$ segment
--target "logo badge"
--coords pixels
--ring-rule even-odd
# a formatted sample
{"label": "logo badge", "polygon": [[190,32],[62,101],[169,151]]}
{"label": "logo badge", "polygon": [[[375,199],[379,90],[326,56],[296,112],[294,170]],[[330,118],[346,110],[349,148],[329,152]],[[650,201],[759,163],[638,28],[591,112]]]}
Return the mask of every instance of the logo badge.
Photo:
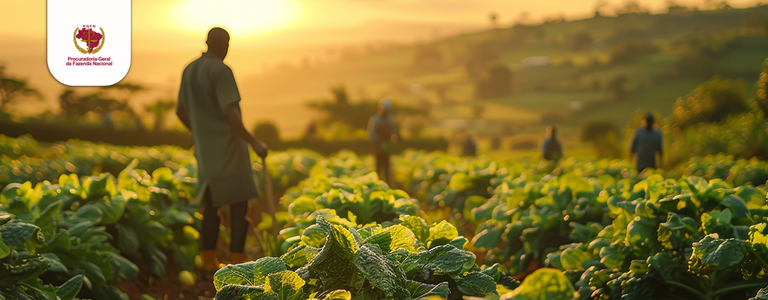
{"label": "logo badge", "polygon": [[[94,31],[95,27],[91,25],[91,28],[76,28],[73,35],[73,39],[75,46],[81,53],[86,54],[95,54],[99,52],[104,45],[105,37],[104,30],[99,26],[100,33]],[[77,40],[83,43],[86,48],[81,47]]]}

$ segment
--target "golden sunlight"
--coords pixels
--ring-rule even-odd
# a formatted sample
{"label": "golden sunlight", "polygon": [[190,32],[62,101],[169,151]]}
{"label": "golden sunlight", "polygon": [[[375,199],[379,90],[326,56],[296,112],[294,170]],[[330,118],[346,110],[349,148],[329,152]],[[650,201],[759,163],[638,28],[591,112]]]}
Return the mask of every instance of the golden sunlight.
{"label": "golden sunlight", "polygon": [[235,35],[254,35],[289,26],[297,20],[299,15],[299,5],[291,0],[221,0],[217,1],[199,0],[181,0],[172,9],[174,15],[172,19],[174,25],[182,29],[197,33],[201,33],[213,26],[223,26]]}

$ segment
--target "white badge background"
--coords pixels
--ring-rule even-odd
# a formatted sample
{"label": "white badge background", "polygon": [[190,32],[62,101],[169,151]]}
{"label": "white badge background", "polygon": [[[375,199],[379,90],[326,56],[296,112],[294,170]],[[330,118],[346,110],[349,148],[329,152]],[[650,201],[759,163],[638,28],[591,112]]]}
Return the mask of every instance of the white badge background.
{"label": "white badge background", "polygon": [[[55,79],[63,84],[71,86],[105,86],[115,84],[124,78],[130,68],[131,60],[131,0],[79,0],[75,1],[61,0],[47,0],[47,62],[50,73]],[[96,54],[81,53],[76,47],[73,40],[73,35],[76,28],[82,28],[84,25],[95,25],[94,31],[101,33],[99,26],[104,30],[103,48]],[[112,66],[67,66],[68,57],[111,57]],[[80,43],[81,48],[87,49],[84,43]]]}

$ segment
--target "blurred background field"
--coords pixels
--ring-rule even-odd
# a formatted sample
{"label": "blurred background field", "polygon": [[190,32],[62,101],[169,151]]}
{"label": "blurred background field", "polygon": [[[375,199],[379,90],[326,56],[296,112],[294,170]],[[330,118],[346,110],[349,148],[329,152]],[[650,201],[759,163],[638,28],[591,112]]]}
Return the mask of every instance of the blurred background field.
{"label": "blurred background field", "polygon": [[[460,29],[444,30],[442,34],[422,37],[401,34],[402,39],[388,38],[392,43],[374,43],[375,34],[332,47],[284,51],[285,58],[274,58],[269,67],[254,67],[253,61],[266,59],[257,55],[248,60],[243,55],[260,53],[275,45],[263,44],[264,50],[254,50],[265,37],[244,34],[240,45],[235,31],[230,60],[242,89],[244,117],[247,124],[273,122],[283,140],[303,139],[310,124],[314,124],[324,138],[363,138],[364,123],[336,117],[329,107],[317,103],[350,103],[344,114],[373,115],[375,101],[387,97],[406,111],[397,117],[406,138],[450,138],[468,134],[480,139],[480,153],[508,153],[513,156],[532,153],[520,141],[543,135],[545,126],[556,125],[569,153],[587,153],[582,150],[592,146],[579,136],[588,122],[609,121],[621,129],[629,125],[632,114],[640,110],[672,118],[677,99],[685,99],[696,87],[717,75],[724,81],[738,87],[745,103],[753,101],[763,60],[768,56],[768,5],[736,2],[669,3],[665,4],[630,2],[596,4],[577,15],[542,14],[538,16],[501,5]],[[111,88],[67,88],[51,82],[35,60],[44,54],[18,47],[0,50],[4,78],[17,80],[35,92],[25,93],[6,83],[2,109],[8,119],[99,126],[106,110],[111,110],[115,128],[128,130],[141,127],[159,132],[182,130],[172,111],[179,77],[175,74],[200,51],[200,36],[186,31],[177,38],[187,41],[183,50],[169,47],[152,54],[145,52],[143,38],[137,39],[134,66],[125,81]],[[430,20],[417,25],[390,25],[388,37],[429,26]],[[63,102],[81,102],[91,99],[90,107],[72,108],[67,116]],[[19,40],[29,47],[39,40],[28,34]],[[151,80],[160,73],[169,74],[167,80]],[[625,148],[627,134],[617,137]],[[150,75],[149,66],[161,72]]]}

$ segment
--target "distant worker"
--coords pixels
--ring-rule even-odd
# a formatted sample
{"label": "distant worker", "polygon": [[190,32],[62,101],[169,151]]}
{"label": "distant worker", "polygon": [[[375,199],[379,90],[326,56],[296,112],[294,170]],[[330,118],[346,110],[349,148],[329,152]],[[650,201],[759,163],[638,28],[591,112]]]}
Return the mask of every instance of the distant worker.
{"label": "distant worker", "polygon": [[[633,139],[631,144],[630,155],[630,159],[635,161],[637,170],[640,172],[647,168],[657,168],[657,162],[661,165],[662,149],[662,134],[658,131],[653,129],[654,121],[654,115],[648,112],[644,120],[645,126],[635,130]],[[658,153],[658,162],[656,156]]]}
{"label": "distant worker", "polygon": [[318,131],[316,122],[312,122],[308,125],[304,138],[306,140],[316,140],[317,138]]}
{"label": "distant worker", "polygon": [[558,162],[557,161],[563,157],[562,151],[562,147],[556,136],[556,128],[552,126],[548,126],[546,129],[546,138],[542,141],[540,150],[542,155],[546,160]]}
{"label": "distant worker", "polygon": [[247,131],[242,122],[240,103],[241,97],[232,70],[223,60],[227,56],[230,38],[229,34],[224,28],[215,27],[208,32],[207,39],[208,51],[192,62],[183,70],[176,114],[184,125],[192,132],[194,145],[194,154],[198,164],[198,178],[197,199],[201,201],[203,208],[202,235],[202,252],[204,264],[204,277],[210,277],[219,267],[216,251],[219,232],[220,218],[217,212],[221,206],[229,205],[229,215],[231,219],[231,237],[229,263],[241,263],[246,261],[244,253],[245,242],[250,222],[246,217],[250,209],[249,201],[260,196],[254,179],[248,147],[252,148],[259,157],[263,158],[267,156],[268,146]]}
{"label": "distant worker", "polygon": [[471,135],[467,135],[463,144],[462,150],[463,156],[468,156],[472,157],[476,156],[477,148],[477,147],[476,143],[474,139]]}
{"label": "distant worker", "polygon": [[392,151],[392,144],[400,139],[400,135],[397,127],[391,114],[391,102],[387,99],[382,99],[379,103],[378,108],[378,112],[369,119],[368,130],[369,138],[375,148],[373,152],[376,159],[376,171],[380,179],[391,185],[390,155]]}

